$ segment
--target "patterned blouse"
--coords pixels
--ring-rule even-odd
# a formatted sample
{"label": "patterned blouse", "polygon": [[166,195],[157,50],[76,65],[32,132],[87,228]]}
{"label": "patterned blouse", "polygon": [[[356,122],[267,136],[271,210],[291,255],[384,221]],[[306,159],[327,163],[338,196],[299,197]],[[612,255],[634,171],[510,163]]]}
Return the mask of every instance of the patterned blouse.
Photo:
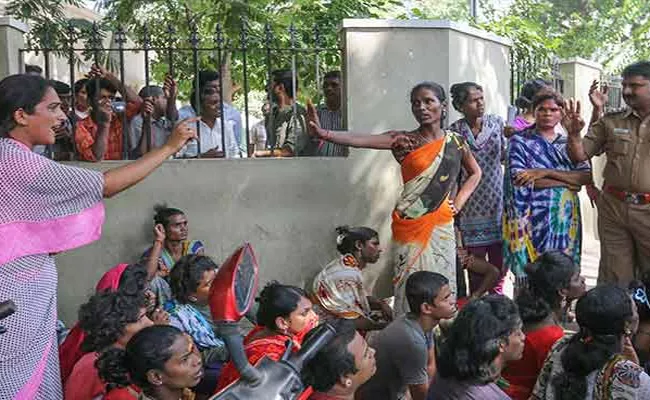
{"label": "patterned blouse", "polygon": [[[482,178],[477,188],[468,200],[459,216],[459,226],[464,240],[464,244],[468,246],[488,246],[502,241],[503,180],[503,174],[502,161],[506,153],[507,140],[503,134],[504,122],[501,117],[494,115],[484,115],[482,128],[478,135],[474,135],[468,123],[464,118],[453,123],[449,129],[459,134],[467,143],[482,171]],[[461,174],[461,183],[467,179],[467,173],[463,170]]]}

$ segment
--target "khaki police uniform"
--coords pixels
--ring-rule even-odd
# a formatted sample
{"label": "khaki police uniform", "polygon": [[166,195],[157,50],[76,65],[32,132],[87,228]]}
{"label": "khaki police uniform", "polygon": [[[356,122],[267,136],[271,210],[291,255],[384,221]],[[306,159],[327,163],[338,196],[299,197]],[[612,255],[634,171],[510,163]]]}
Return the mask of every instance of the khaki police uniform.
{"label": "khaki police uniform", "polygon": [[630,109],[608,113],[591,126],[583,141],[584,150],[589,157],[606,153],[607,160],[604,172],[604,184],[602,194],[597,201],[598,213],[598,228],[601,245],[601,257],[599,269],[598,282],[616,283],[622,286],[650,271],[650,115],[643,119]]}

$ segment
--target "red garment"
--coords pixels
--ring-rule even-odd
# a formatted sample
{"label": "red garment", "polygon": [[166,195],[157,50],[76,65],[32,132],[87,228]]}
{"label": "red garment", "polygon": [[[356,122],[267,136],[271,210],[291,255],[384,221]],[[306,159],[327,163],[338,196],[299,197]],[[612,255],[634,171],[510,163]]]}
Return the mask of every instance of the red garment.
{"label": "red garment", "polygon": [[[87,118],[77,122],[74,137],[79,159],[83,161],[90,161],[94,162],[101,161],[96,159],[92,149],[97,137],[98,126],[92,118]],[[123,132],[128,128],[123,128],[121,115],[113,114],[110,122],[108,134],[106,138],[106,146],[103,160],[122,160],[123,156]],[[142,102],[140,101],[126,103],[126,114],[127,124],[140,110]]]}
{"label": "red garment", "polygon": [[[83,342],[86,336],[85,332],[81,329],[77,323],[70,331],[63,342],[59,347],[60,370],[62,383],[64,388],[68,378],[72,372],[75,365],[82,357],[84,353],[81,348]],[[96,285],[96,292],[106,290],[117,291],[121,277],[128,264],[118,264],[105,273]]]}
{"label": "red garment", "polygon": [[103,397],[103,400],[137,400],[139,395],[143,391],[135,385],[130,385],[129,387],[119,388],[113,389]]}
{"label": "red garment", "polygon": [[[251,341],[254,336],[265,328],[261,326],[255,326],[244,339],[244,349],[249,361],[254,366],[265,356],[272,360],[276,361],[280,359],[286,350],[285,342],[291,338],[285,335],[277,335]],[[230,360],[222,370],[215,393],[218,393],[229,385],[237,380],[240,376],[239,372]],[[307,400],[314,390],[309,386],[296,400]],[[299,351],[304,334],[300,339],[296,338],[291,339],[293,342],[293,352]]]}
{"label": "red garment", "polygon": [[509,362],[502,374],[503,378],[507,380],[510,386],[504,390],[513,400],[528,400],[531,395],[539,374],[544,364],[546,358],[552,346],[560,339],[564,336],[564,331],[559,325],[551,325],[532,331],[526,332],[525,345],[523,355],[520,360]]}
{"label": "red garment", "polygon": [[[254,336],[265,328],[261,326],[255,326],[244,339],[245,352],[251,365],[255,365],[265,356],[275,361],[279,360],[286,350],[285,342],[291,338],[285,335],[276,335],[250,341]],[[217,393],[236,380],[241,376],[231,360],[223,366],[217,387],[216,392]],[[301,344],[294,341],[293,351],[299,350]]]}
{"label": "red garment", "polygon": [[93,352],[91,353],[86,353],[75,365],[68,379],[64,388],[64,398],[67,400],[91,400],[105,393],[105,385],[100,378],[94,364],[98,357],[98,353]]}

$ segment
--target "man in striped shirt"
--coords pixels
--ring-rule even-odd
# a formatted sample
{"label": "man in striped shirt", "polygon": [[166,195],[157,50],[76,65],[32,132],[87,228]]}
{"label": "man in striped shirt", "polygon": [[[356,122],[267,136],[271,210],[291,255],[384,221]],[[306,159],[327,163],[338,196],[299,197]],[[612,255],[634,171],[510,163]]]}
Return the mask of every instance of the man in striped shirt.
{"label": "man in striped shirt", "polygon": [[[318,105],[317,112],[322,129],[340,131],[344,130],[343,127],[341,109],[341,71],[330,71],[325,74],[323,84],[323,91],[326,103]],[[337,144],[323,141],[318,142],[317,156],[329,157],[338,156],[348,156],[348,147]]]}

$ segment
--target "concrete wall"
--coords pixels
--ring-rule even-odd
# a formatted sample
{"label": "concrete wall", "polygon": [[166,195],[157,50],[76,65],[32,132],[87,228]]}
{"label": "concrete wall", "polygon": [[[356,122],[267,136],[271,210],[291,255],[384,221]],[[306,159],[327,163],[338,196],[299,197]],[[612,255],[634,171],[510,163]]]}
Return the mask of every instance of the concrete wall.
{"label": "concrete wall", "polygon": [[[272,279],[302,285],[336,255],[334,228],[339,225],[367,225],[379,231],[381,243],[388,245],[390,238],[390,214],[402,186],[398,166],[388,151],[353,150],[348,158],[201,160],[176,160],[167,162],[150,177],[132,189],[106,202],[107,218],[101,240],[84,248],[68,252],[56,257],[60,273],[59,294],[60,317],[68,322],[74,321],[79,304],[85,300],[103,272],[118,262],[134,262],[150,243],[154,204],[161,202],[186,210],[190,223],[190,237],[203,240],[208,254],[221,263],[242,241],[251,242],[259,258],[262,283]],[[507,82],[507,48],[494,50],[494,39],[481,46],[470,42],[487,40],[478,37],[476,31],[460,32],[458,26],[447,23],[381,21],[377,22],[346,20],[343,25],[344,45],[346,49],[344,70],[347,126],[356,131],[379,132],[390,129],[411,129],[415,127],[408,100],[408,92],[415,83],[424,80],[436,80],[448,88],[450,80],[483,80],[492,75],[501,82]],[[389,254],[385,254],[377,265],[370,267],[364,276],[377,295],[391,296]],[[485,83],[490,111],[504,113],[509,87]],[[490,70],[480,73],[473,68],[459,66],[462,58],[451,44],[452,38],[454,43],[464,43]],[[119,161],[83,166],[105,169],[117,166]],[[449,69],[468,71],[466,76],[461,76]]]}

